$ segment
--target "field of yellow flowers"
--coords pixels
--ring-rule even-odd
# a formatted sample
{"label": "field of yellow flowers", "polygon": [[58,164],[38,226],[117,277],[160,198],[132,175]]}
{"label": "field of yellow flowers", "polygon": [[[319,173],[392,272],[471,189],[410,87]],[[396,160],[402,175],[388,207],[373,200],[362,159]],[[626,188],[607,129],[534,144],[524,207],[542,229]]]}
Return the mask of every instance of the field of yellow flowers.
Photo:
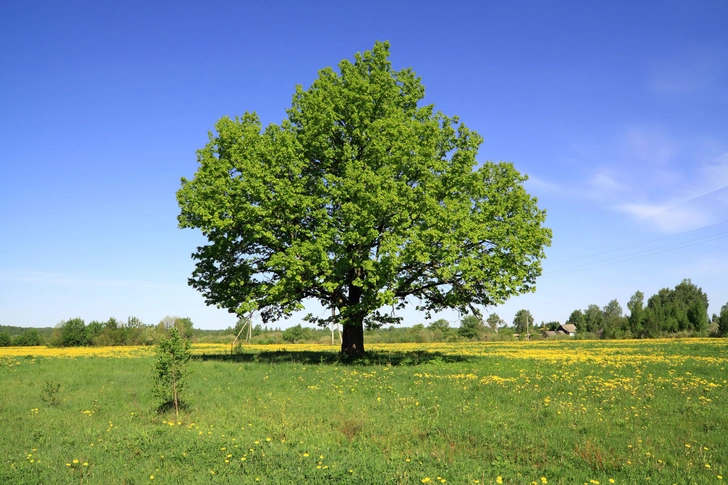
{"label": "field of yellow flowers", "polygon": [[626,484],[719,484],[728,479],[728,340],[718,339],[634,341],[564,341],[428,344],[385,344],[368,346],[369,356],[355,362],[340,362],[335,347],[314,345],[248,346],[235,355],[227,345],[196,345],[185,408],[179,418],[158,412],[150,388],[154,349],[135,347],[57,349],[37,348],[0,348],[0,483],[301,483]]}

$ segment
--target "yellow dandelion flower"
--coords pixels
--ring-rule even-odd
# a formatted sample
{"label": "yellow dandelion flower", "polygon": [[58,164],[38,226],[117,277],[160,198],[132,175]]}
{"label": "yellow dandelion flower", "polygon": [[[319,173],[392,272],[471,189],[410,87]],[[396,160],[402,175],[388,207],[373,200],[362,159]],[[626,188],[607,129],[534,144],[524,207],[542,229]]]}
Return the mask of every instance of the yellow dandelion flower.
{"label": "yellow dandelion flower", "polygon": [[421,480],[422,483],[428,483],[432,480],[428,477],[426,477]]}
{"label": "yellow dandelion flower", "polygon": [[79,462],[79,460],[77,459],[73,459],[73,464],[78,464]]}
{"label": "yellow dandelion flower", "polygon": [[496,479],[496,483],[501,484],[503,483],[503,480],[501,476],[497,476]]}

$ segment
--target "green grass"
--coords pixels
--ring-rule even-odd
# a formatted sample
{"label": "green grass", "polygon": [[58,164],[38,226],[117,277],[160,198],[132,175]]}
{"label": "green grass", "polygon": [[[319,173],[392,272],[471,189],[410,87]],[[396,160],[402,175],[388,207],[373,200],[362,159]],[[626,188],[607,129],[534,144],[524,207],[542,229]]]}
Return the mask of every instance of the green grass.
{"label": "green grass", "polygon": [[[158,414],[150,389],[152,358],[0,358],[0,483],[364,483],[440,483],[498,483],[543,483],[601,483],[721,483],[720,475],[728,482],[728,393],[725,340],[608,343],[596,342],[518,343],[507,345],[473,346],[460,355],[430,353],[404,354],[381,351],[370,356],[366,365],[339,363],[329,354],[285,352],[200,359],[193,361],[186,408],[176,423],[173,413]],[[42,399],[47,383],[60,384],[55,406]],[[573,355],[594,356],[587,360],[576,360]]]}

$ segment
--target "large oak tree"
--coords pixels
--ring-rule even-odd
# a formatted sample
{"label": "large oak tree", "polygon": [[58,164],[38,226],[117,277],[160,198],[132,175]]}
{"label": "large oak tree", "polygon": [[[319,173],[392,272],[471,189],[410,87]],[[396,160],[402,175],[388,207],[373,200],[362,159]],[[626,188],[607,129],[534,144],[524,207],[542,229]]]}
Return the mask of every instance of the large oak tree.
{"label": "large oak tree", "polygon": [[183,178],[178,194],[180,228],[198,228],[209,241],[192,255],[197,265],[188,283],[204,295],[206,301],[240,315],[257,309],[265,321],[276,320],[302,308],[304,299],[313,299],[338,311],[333,316],[316,319],[323,325],[334,319],[343,323],[342,352],[363,354],[363,326],[398,321],[393,312],[412,300],[426,314],[448,308],[466,311],[503,302],[512,295],[534,290],[544,252],[552,232],[543,226],[545,214],[522,186],[526,178],[509,163],[476,162],[476,155],[483,138],[459,122],[422,103],[425,88],[412,69],[393,70],[389,58],[389,43],[376,43],[372,51],[356,54],[354,62],[343,60],[336,71],[326,67],[308,89],[297,86],[287,118],[279,125],[262,126],[256,114],[246,112],[241,118],[220,118],[206,146],[198,152],[199,167],[192,181]]}

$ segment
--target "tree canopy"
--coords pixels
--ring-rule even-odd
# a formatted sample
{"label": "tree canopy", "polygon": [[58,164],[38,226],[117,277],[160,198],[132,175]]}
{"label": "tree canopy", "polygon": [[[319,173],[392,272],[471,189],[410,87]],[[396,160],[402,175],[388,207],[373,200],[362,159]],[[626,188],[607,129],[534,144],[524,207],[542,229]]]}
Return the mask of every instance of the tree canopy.
{"label": "tree canopy", "polygon": [[529,329],[533,327],[534,322],[534,318],[528,309],[521,309],[514,315],[513,325],[518,333],[525,334],[529,333]]}
{"label": "tree canopy", "polygon": [[477,339],[483,326],[483,321],[478,317],[474,315],[468,315],[462,318],[458,331],[458,335],[465,338],[472,339]]}
{"label": "tree canopy", "polygon": [[477,162],[476,156],[483,137],[460,122],[422,103],[425,88],[412,69],[393,70],[389,57],[389,43],[376,43],[373,50],[355,54],[354,63],[343,59],[336,70],[325,67],[308,89],[297,86],[286,120],[264,127],[255,112],[218,120],[206,146],[197,152],[199,167],[192,181],[183,178],[177,197],[180,208],[179,227],[200,229],[208,241],[193,254],[196,266],[188,283],[204,295],[206,302],[240,315],[257,309],[265,322],[289,316],[308,298],[339,310],[332,316],[313,319],[322,325],[334,320],[343,322],[344,335],[342,349],[348,353],[363,353],[363,324],[374,326],[399,321],[394,313],[412,298],[426,315],[448,308],[479,313],[477,307],[501,303],[513,295],[534,290],[545,246],[550,245],[551,231],[543,226],[545,213],[523,187],[526,178],[509,163]]}
{"label": "tree canopy", "polygon": [[503,326],[507,323],[496,313],[490,313],[486,321],[486,322],[493,332],[497,332],[499,327]]}

